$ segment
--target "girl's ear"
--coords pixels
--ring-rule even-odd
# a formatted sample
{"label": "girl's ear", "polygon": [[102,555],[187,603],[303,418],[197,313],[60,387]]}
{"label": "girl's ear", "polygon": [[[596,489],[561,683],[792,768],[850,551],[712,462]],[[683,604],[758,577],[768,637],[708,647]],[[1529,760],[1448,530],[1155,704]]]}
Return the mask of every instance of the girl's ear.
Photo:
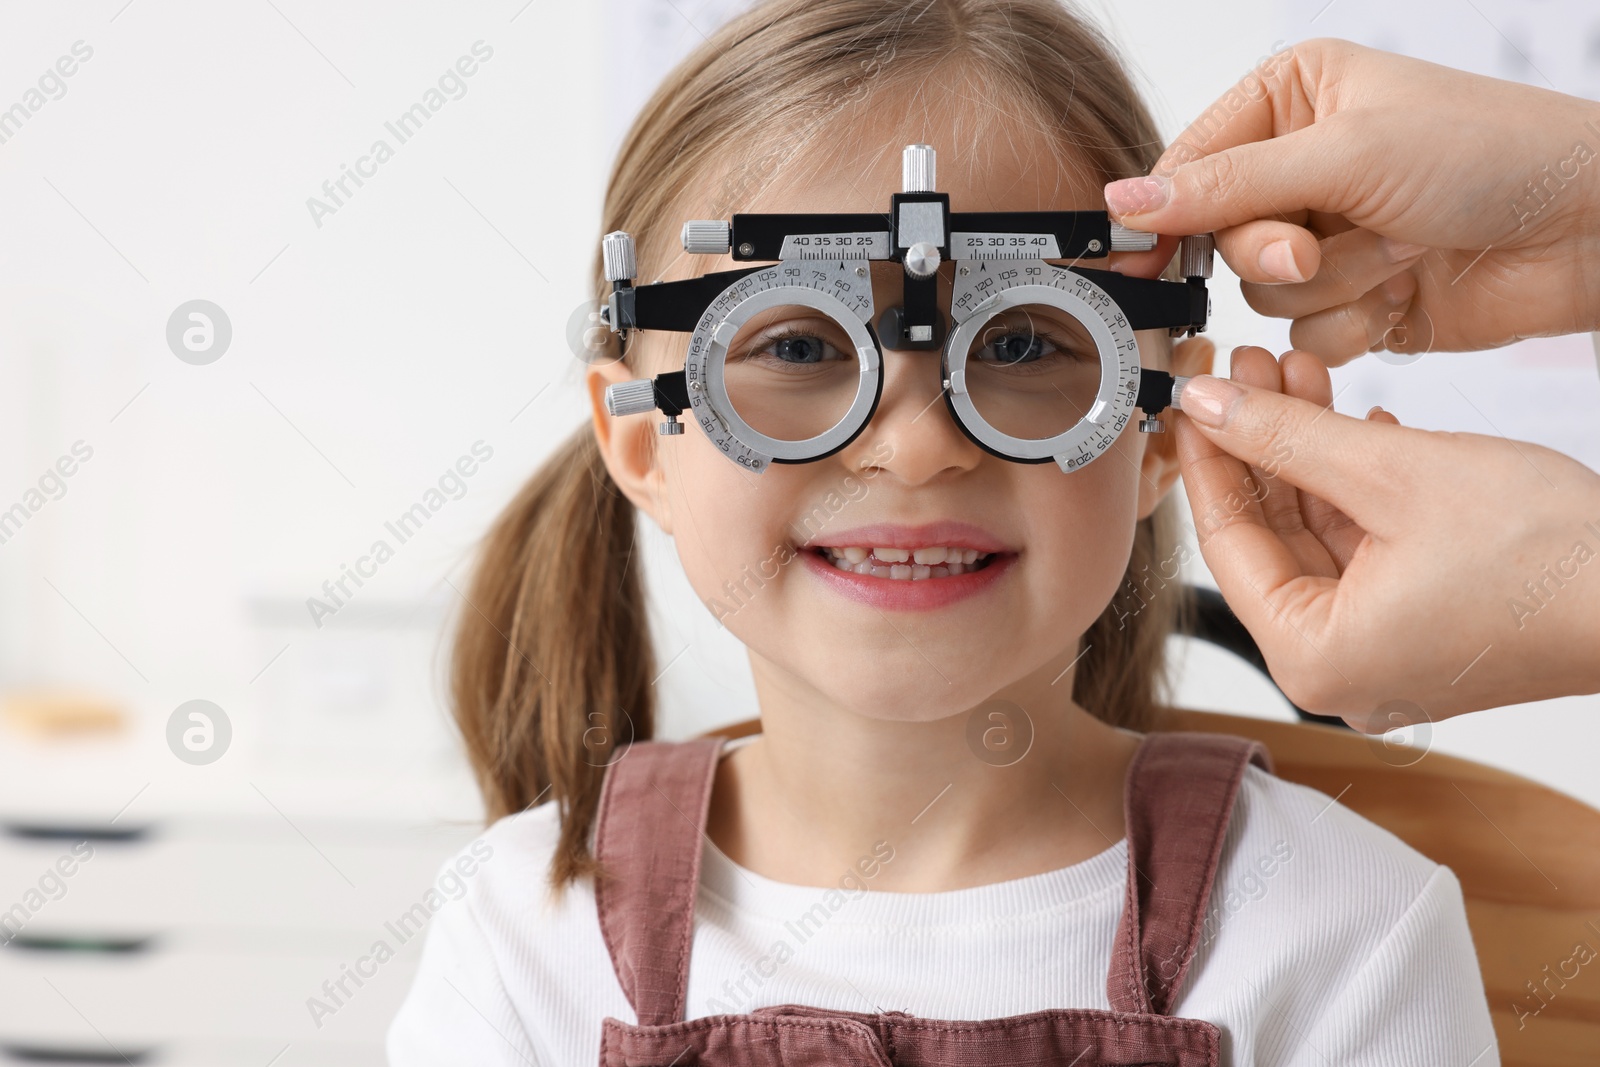
{"label": "girl's ear", "polygon": [[[1147,435],[1139,485],[1138,518],[1147,518],[1171,488],[1179,473],[1174,434],[1170,424],[1173,412],[1170,408],[1163,414],[1170,425],[1165,433]],[[1170,372],[1175,376],[1192,376],[1212,372],[1215,347],[1210,340],[1202,336],[1195,336],[1176,343],[1173,348]]]}
{"label": "girl's ear", "polygon": [[594,428],[600,452],[610,475],[621,490],[636,507],[650,515],[665,533],[672,534],[671,518],[658,461],[657,424],[663,416],[634,415],[620,418],[611,416],[605,407],[604,396],[607,387],[637,377],[622,360],[601,364],[591,364],[585,372],[585,382],[590,398]]}

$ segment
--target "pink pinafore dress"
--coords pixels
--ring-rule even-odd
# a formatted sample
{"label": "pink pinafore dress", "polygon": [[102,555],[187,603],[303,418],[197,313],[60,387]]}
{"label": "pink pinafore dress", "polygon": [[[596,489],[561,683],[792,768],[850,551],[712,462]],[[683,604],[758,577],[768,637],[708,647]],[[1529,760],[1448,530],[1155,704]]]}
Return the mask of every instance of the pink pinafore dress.
{"label": "pink pinafore dress", "polygon": [[1217,1067],[1220,1029],[1211,1022],[1168,1015],[1197,947],[1227,824],[1247,763],[1271,770],[1270,756],[1259,742],[1211,734],[1162,732],[1146,734],[1129,767],[1124,798],[1129,861],[1125,906],[1116,935],[1106,987],[1111,1010],[1062,1007],[988,1020],[938,1020],[896,1011],[865,1013],[789,1004],[684,1020],[703,835],[722,738],[636,742],[606,771],[594,849],[612,874],[595,885],[599,921],[618,979],[639,1020],[635,1026],[612,1017],[603,1020],[600,1067],[1086,1067],[1151,1065]]}

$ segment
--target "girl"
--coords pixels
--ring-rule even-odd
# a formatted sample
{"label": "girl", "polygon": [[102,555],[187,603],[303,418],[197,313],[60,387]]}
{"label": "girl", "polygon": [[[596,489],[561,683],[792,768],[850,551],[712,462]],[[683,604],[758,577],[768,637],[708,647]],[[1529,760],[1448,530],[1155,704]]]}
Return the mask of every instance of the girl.
{"label": "girl", "polygon": [[[728,462],[697,426],[663,438],[655,416],[610,417],[600,400],[607,385],[683,367],[684,334],[642,331],[586,369],[594,417],[526,486],[488,536],[454,656],[454,708],[493,820],[468,895],[435,914],[414,985],[388,1036],[393,1064],[982,1063],[1493,1064],[1498,1056],[1456,878],[1320,793],[1275,779],[1246,746],[1157,732],[1163,645],[1179,608],[1178,583],[1158,581],[1178,552],[1166,495],[1178,473],[1170,436],[1124,432],[1108,454],[1076,471],[1006,461],[975,446],[940,405],[937,352],[885,350],[883,399],[864,433],[832,456],[752,474]],[[1095,210],[1105,181],[1147,173],[1161,151],[1154,124],[1105,42],[1053,0],[772,0],[727,24],[668,76],[626,137],[607,190],[602,230],[634,234],[641,279],[671,280],[734,266],[677,252],[681,221],[751,212],[880,212],[899,184],[902,145],[937,146],[940,188],[959,211]],[[735,741],[652,742],[656,674],[633,536],[637,510],[671,535],[690,584],[749,651],[763,730]],[[1210,344],[1141,332],[1141,360],[1182,375],[1209,369]],[[896,304],[898,263],[871,264],[879,308]],[[1272,385],[1278,365],[1238,360],[1236,376]]]}

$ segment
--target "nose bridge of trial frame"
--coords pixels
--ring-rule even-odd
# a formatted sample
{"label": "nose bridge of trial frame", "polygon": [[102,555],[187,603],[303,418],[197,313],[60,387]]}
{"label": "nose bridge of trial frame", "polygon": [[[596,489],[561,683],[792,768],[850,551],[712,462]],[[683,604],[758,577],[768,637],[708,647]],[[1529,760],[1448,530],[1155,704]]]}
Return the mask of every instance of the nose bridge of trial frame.
{"label": "nose bridge of trial frame", "polygon": [[[734,214],[730,220],[690,220],[682,228],[682,247],[691,254],[730,255],[735,261],[858,260],[898,262],[903,268],[903,300],[879,315],[876,334],[880,349],[937,350],[945,343],[945,323],[938,304],[938,267],[948,258],[960,274],[988,261],[1097,259],[1118,251],[1150,251],[1159,235],[1124,228],[1102,211],[1009,212],[951,212],[948,194],[935,191],[935,151],[930,145],[907,145],[902,156],[902,191],[892,194],[889,213]],[[604,275],[614,288],[600,312],[602,320],[621,333],[641,318],[674,325],[658,327],[692,331],[702,309],[730,283],[752,269],[718,272],[684,282],[633,287],[634,251],[631,235],[619,231],[603,237]],[[1143,308],[1143,314],[1176,335],[1203,330],[1210,311],[1205,281],[1211,277],[1214,246],[1210,233],[1184,237],[1180,245],[1181,274],[1187,286],[1074,266],[1073,271],[1090,278],[1122,309]],[[662,435],[684,432],[677,418],[689,401],[661,380],[614,387],[625,410],[659,409],[667,418],[658,426]],[[1161,432],[1160,410],[1177,403],[1171,376],[1157,372],[1141,389],[1137,405],[1146,412],[1139,425],[1141,432]],[[694,298],[685,300],[685,286],[695,286]]]}

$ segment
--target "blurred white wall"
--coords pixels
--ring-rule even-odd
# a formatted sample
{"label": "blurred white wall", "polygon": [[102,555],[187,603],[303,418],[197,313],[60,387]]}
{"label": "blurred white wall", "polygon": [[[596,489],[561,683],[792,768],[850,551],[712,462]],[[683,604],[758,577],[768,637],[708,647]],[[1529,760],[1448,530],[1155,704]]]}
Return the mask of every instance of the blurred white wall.
{"label": "blurred white wall", "polygon": [[[441,615],[455,606],[464,553],[543,453],[583,418],[563,335],[592,253],[605,160],[599,12],[592,5],[192,3],[118,3],[9,9],[0,43],[0,108],[11,105],[80,40],[92,53],[49,101],[0,144],[0,286],[0,507],[14,502],[80,440],[93,454],[0,549],[0,676],[9,687],[68,684],[119,696],[155,729],[182,700],[204,696],[230,711],[245,757],[256,743],[342,739],[361,751],[434,752],[449,743],[429,660]],[[182,363],[167,345],[168,316],[194,298],[215,302],[232,322],[231,346],[209,365]],[[395,553],[318,628],[305,605],[382,539]],[[384,528],[444,479],[443,503],[405,544]],[[438,107],[404,142],[387,127],[418,103]],[[334,200],[323,187],[358,165],[372,175]],[[476,446],[491,456],[458,484],[447,473]],[[381,138],[394,150],[383,163],[361,162]],[[307,207],[311,197],[338,206],[331,215]]]}

